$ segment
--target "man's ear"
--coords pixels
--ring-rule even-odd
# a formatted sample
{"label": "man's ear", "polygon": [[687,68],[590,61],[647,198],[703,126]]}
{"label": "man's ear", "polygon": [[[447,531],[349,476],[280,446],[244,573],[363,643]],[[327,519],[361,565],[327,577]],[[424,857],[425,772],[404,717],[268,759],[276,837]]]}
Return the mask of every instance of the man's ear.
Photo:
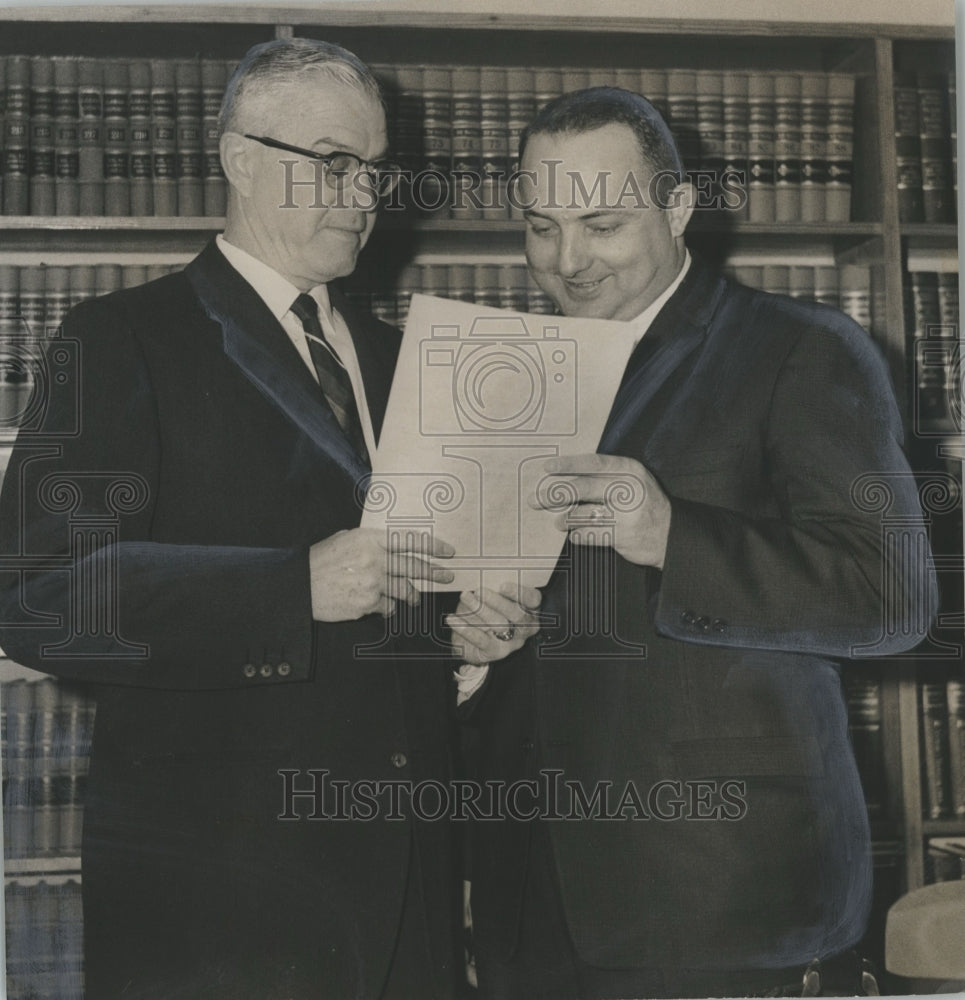
{"label": "man's ear", "polygon": [[683,236],[695,207],[696,195],[696,190],[690,181],[683,181],[675,186],[669,195],[667,213],[672,234],[676,237]]}
{"label": "man's ear", "polygon": [[241,196],[246,198],[251,196],[254,188],[254,174],[256,150],[254,142],[235,132],[225,132],[221,137],[219,145],[222,168],[229,184]]}

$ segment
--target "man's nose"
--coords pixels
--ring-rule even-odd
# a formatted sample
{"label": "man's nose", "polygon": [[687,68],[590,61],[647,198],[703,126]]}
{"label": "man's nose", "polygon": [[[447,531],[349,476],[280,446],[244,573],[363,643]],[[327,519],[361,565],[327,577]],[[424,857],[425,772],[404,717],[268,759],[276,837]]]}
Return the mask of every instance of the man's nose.
{"label": "man's nose", "polygon": [[558,260],[558,271],[562,277],[572,277],[583,271],[588,266],[589,258],[582,236],[577,233],[567,233],[563,232],[560,238]]}

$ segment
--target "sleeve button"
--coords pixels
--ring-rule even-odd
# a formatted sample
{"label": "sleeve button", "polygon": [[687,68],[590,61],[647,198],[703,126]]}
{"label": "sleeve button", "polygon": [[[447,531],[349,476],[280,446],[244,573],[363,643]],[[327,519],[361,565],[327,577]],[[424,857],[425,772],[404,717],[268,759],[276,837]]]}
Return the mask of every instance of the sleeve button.
{"label": "sleeve button", "polygon": [[689,625],[695,623],[696,617],[692,611],[685,611],[681,614],[680,618],[683,623]]}
{"label": "sleeve button", "polygon": [[727,625],[725,621],[719,618],[715,618],[712,623],[713,630],[719,633],[724,632],[726,629]]}
{"label": "sleeve button", "polygon": [[251,663],[246,663],[242,669],[243,675],[247,678],[251,678],[255,676],[257,672],[255,665]]}
{"label": "sleeve button", "polygon": [[267,678],[271,677],[273,670],[273,666],[269,663],[263,663],[260,669],[260,673],[262,677]]}
{"label": "sleeve button", "polygon": [[282,677],[286,677],[290,675],[292,669],[290,663],[284,661],[278,664],[277,671],[278,675]]}
{"label": "sleeve button", "polygon": [[697,618],[694,625],[704,632],[710,631],[711,625],[711,620],[706,617],[702,616]]}
{"label": "sleeve button", "polygon": [[399,751],[397,751],[391,754],[390,761],[393,767],[400,769],[406,766],[408,762],[406,754]]}

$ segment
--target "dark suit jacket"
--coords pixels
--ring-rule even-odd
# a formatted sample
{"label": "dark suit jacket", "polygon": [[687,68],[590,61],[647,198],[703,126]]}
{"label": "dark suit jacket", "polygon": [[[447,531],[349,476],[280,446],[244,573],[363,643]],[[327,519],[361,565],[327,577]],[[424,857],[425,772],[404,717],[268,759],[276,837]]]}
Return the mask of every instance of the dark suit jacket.
{"label": "dark suit jacket", "polygon": [[[640,966],[654,970],[784,968],[834,953],[862,937],[872,890],[868,823],[848,733],[836,659],[908,649],[922,638],[936,600],[915,486],[900,448],[901,428],[889,380],[877,349],[863,330],[833,309],[752,291],[716,276],[697,259],[632,356],[600,450],[640,459],[658,477],[672,501],[672,521],[663,572],[627,563],[609,550],[568,547],[544,597],[544,610],[559,617],[521,652],[495,665],[472,719],[480,729],[480,777],[508,782],[535,778],[541,768],[561,771],[559,800],[542,806],[560,816],[592,812],[593,791],[611,782],[611,811],[625,818],[551,820],[548,823],[565,913],[578,955],[599,967]],[[477,950],[504,959],[511,952],[523,880],[528,826],[524,821],[477,823],[473,851],[473,910]],[[885,541],[885,527],[898,524],[906,548]],[[578,782],[591,808],[581,808],[565,781]],[[876,473],[883,485],[878,495],[862,475]],[[532,794],[516,798],[524,814]]]}
{"label": "dark suit jacket", "polygon": [[[381,615],[346,623],[312,623],[307,552],[311,544],[360,521],[357,487],[365,473],[291,342],[263,303],[212,244],[181,273],[83,304],[64,323],[65,350],[79,341],[79,371],[55,388],[39,434],[23,433],[3,485],[3,552],[21,555],[18,572],[5,572],[2,646],[13,659],[57,675],[96,682],[98,700],[82,856],[88,997],[371,997],[379,994],[392,954],[409,867],[429,909],[425,953],[444,996],[449,972],[449,857],[445,823],[414,823],[403,797],[401,816],[354,822],[327,818],[335,799],[286,801],[282,770],[295,771],[294,788],[311,788],[310,767],[344,781],[446,777],[446,683],[442,665],[392,660]],[[355,341],[375,428],[381,425],[399,341],[397,330],[355,312],[333,291]],[[72,590],[86,600],[84,617],[70,607]]]}

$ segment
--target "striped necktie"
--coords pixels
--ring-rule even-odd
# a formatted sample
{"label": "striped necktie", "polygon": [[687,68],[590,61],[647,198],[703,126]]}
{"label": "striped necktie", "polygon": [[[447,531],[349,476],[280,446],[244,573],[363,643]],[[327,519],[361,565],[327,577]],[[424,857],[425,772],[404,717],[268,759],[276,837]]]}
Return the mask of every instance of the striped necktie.
{"label": "striped necktie", "polygon": [[340,426],[359,455],[367,462],[369,458],[350,376],[338,356],[325,337],[319,318],[317,301],[310,295],[302,292],[296,299],[290,309],[299,319],[307,336],[309,349],[322,391]]}

